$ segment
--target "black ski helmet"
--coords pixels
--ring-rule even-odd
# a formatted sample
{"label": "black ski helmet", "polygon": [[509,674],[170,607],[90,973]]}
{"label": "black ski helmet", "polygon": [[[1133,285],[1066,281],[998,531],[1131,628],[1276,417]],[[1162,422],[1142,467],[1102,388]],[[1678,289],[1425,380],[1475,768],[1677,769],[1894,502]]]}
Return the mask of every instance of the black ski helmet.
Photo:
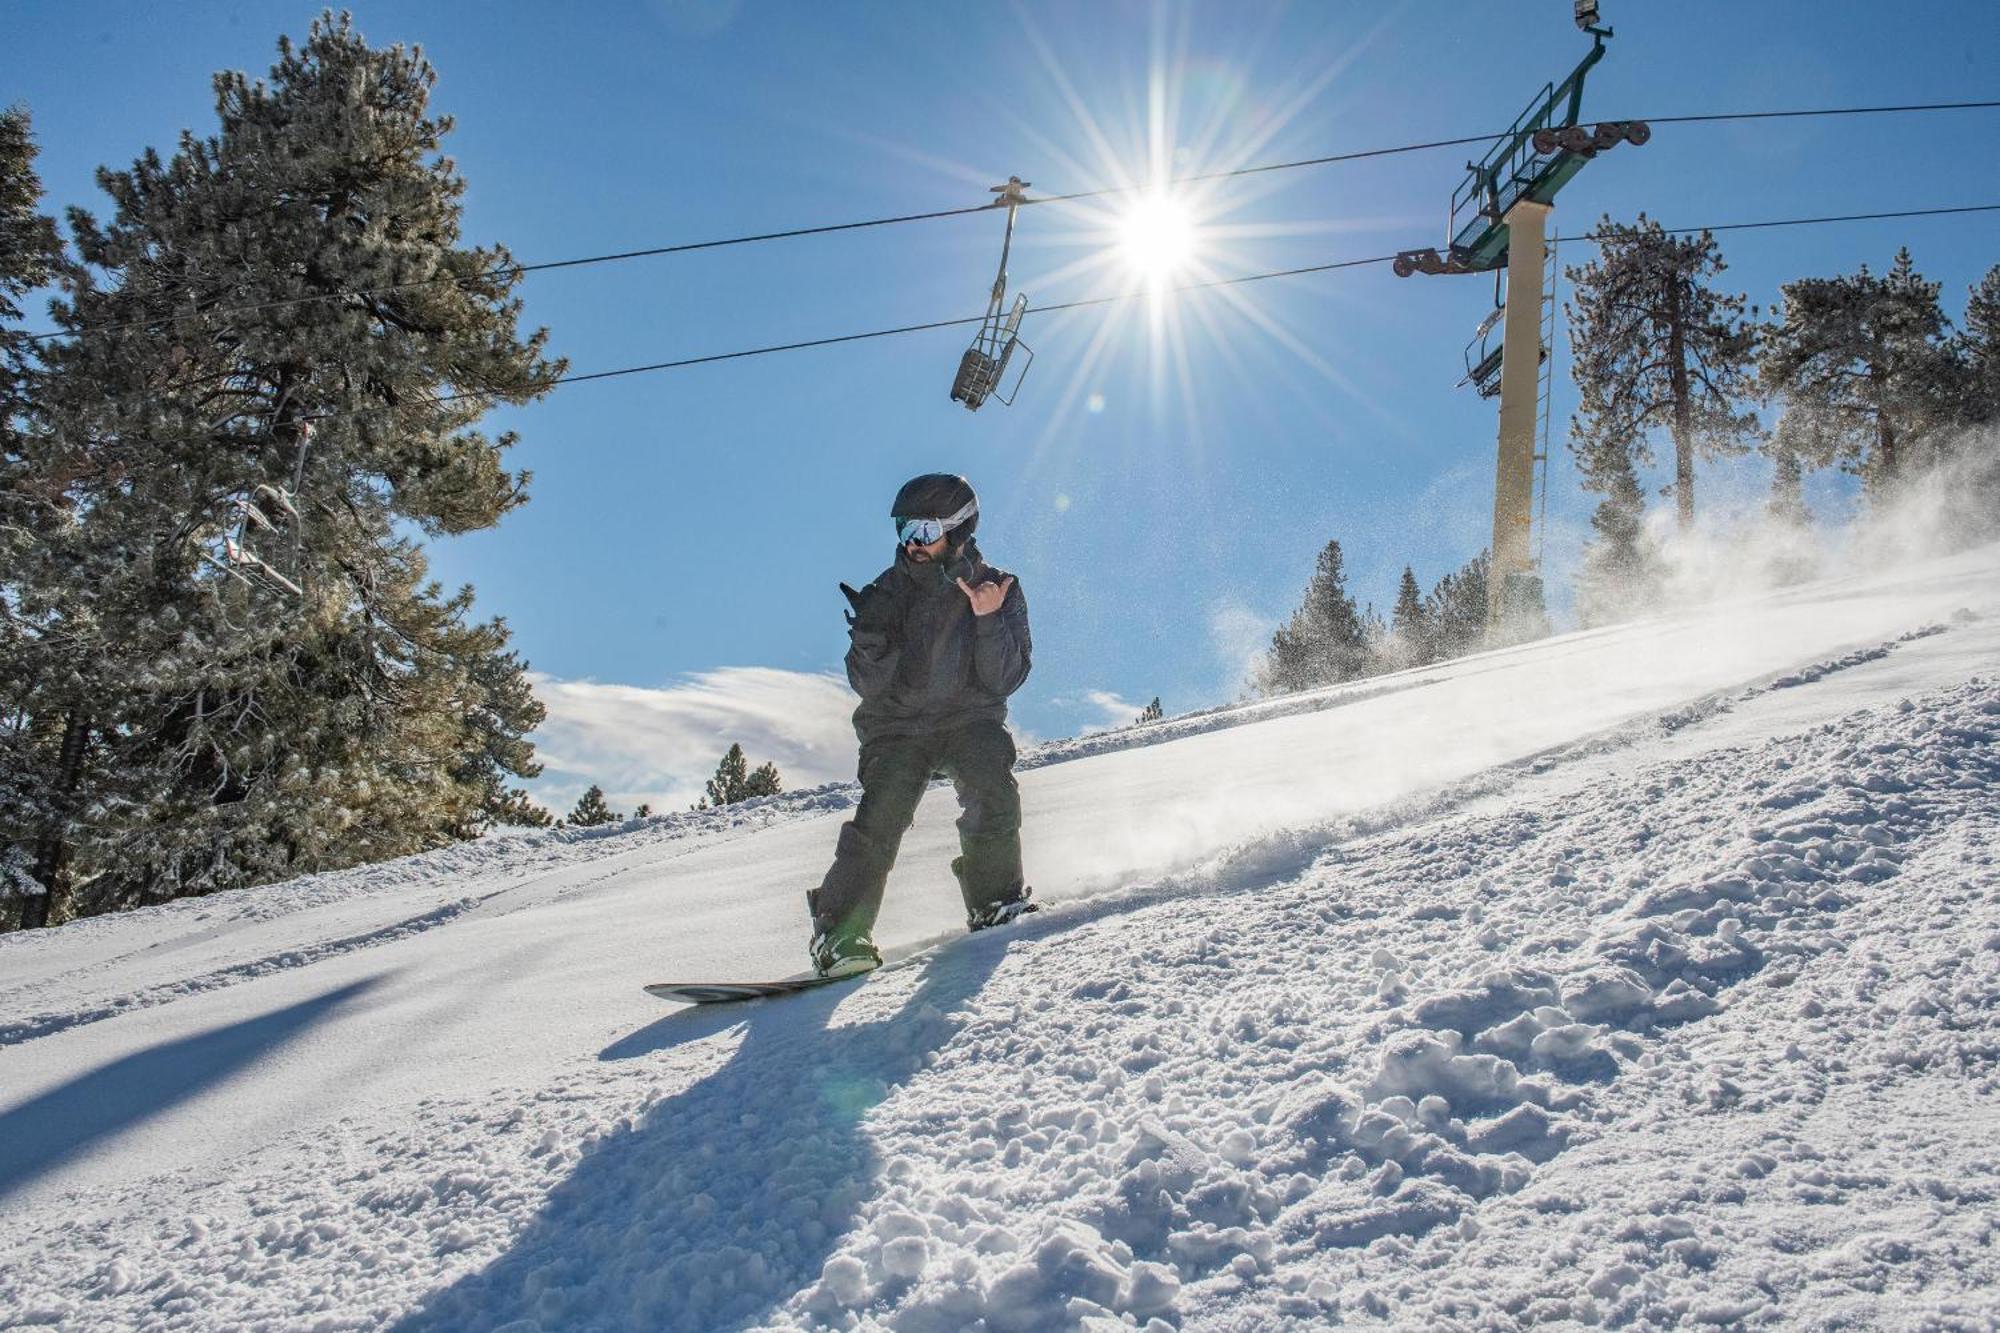
{"label": "black ski helmet", "polygon": [[892,505],[891,514],[892,519],[923,518],[947,519],[970,504],[974,511],[956,526],[947,530],[946,538],[952,550],[960,548],[976,529],[978,518],[976,492],[963,476],[944,473],[931,473],[912,478],[899,490]]}

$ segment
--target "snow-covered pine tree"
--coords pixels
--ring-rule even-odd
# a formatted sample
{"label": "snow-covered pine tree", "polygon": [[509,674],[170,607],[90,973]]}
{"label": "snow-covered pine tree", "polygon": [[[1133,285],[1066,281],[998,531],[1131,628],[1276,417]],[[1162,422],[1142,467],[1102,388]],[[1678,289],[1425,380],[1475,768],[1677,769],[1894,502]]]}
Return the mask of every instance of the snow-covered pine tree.
{"label": "snow-covered pine tree", "polygon": [[1436,646],[1432,615],[1423,598],[1412,568],[1406,564],[1401,576],[1398,593],[1391,620],[1391,637],[1394,670],[1425,664],[1436,659]]}
{"label": "snow-covered pine tree", "polygon": [[2000,264],[1987,271],[1980,283],[1970,289],[1958,351],[1964,366],[1965,397],[1961,413],[1970,425],[1989,426],[2000,423]]}
{"label": "snow-covered pine tree", "polygon": [[1427,598],[1427,612],[1434,638],[1436,660],[1447,660],[1477,651],[1484,645],[1488,605],[1487,577],[1489,562],[1488,553],[1482,552],[1464,566],[1440,579]]}
{"label": "snow-covered pine tree", "polygon": [[18,459],[17,439],[30,405],[29,385],[33,347],[24,331],[15,326],[25,315],[19,303],[34,289],[54,281],[63,270],[65,258],[53,219],[40,211],[42,187],[35,165],[37,151],[26,107],[0,108],[0,445],[5,447],[0,456],[13,465]]}
{"label": "snow-covered pine tree", "polygon": [[[553,815],[532,801],[524,789],[507,785],[510,777],[533,779],[543,771],[526,736],[543,722],[547,710],[533,694],[525,663],[507,647],[510,638],[503,617],[479,625],[454,622],[443,657],[464,673],[454,684],[461,700],[488,713],[485,724],[468,726],[461,732],[452,776],[459,791],[473,796],[452,831],[459,838],[477,837],[496,825],[546,827]],[[471,607],[471,588],[464,588],[451,600],[465,611]]]}
{"label": "snow-covered pine tree", "polygon": [[[500,622],[468,624],[471,589],[444,598],[408,529],[434,535],[487,528],[525,499],[526,477],[501,465],[512,436],[487,437],[475,425],[490,406],[539,398],[565,368],[544,355],[545,330],[522,338],[508,252],[460,245],[462,180],[439,148],[451,122],[427,109],[434,73],[417,50],[369,48],[349,19],[327,14],[299,47],[285,40],[267,81],[226,72],[215,79],[219,130],[98,177],[117,206],[108,224],[76,209],[70,219],[85,269],[68,278],[55,314],[73,336],[51,352],[47,403],[54,428],[39,471],[64,482],[76,530],[64,555],[78,615],[91,617],[114,652],[78,709],[94,735],[118,738],[118,772],[94,792],[91,827],[69,829],[92,910],[270,880],[439,846],[519,810],[503,781],[532,769],[524,736],[541,718]],[[298,593],[228,549],[238,539]]]}
{"label": "snow-covered pine tree", "polygon": [[1338,540],[1330,540],[1320,553],[1300,606],[1287,624],[1277,630],[1256,675],[1255,686],[1262,694],[1282,694],[1355,678],[1367,672],[1369,653],[1361,616],[1346,589],[1343,558]]}
{"label": "snow-covered pine tree", "polygon": [[610,809],[599,786],[593,783],[585,792],[567,817],[567,825],[574,827],[594,827],[623,821],[623,817]]}
{"label": "snow-covered pine tree", "polygon": [[1794,528],[1805,528],[1810,518],[1804,499],[1803,484],[1805,465],[1797,450],[1789,444],[1773,439],[1766,444],[1766,450],[1772,462],[1773,472],[1766,512],[1772,520]]}
{"label": "snow-covered pine tree", "polygon": [[1161,699],[1156,696],[1141,712],[1135,720],[1135,725],[1142,725],[1158,721],[1163,718],[1163,711]]}
{"label": "snow-covered pine tree", "polygon": [[522,789],[508,789],[491,812],[491,825],[548,828],[556,824],[556,816],[547,808],[538,804]]}
{"label": "snow-covered pine tree", "polygon": [[[1566,308],[1572,352],[1572,374],[1581,394],[1568,445],[1582,467],[1586,488],[1609,493],[1627,472],[1652,462],[1649,435],[1664,428],[1673,445],[1676,478],[1671,488],[1683,529],[1694,523],[1695,460],[1743,453],[1759,434],[1756,414],[1741,405],[1753,393],[1754,326],[1745,318],[1746,296],[1717,291],[1711,281],[1727,268],[1712,234],[1677,238],[1641,212],[1634,225],[1619,224],[1604,216],[1596,231],[1600,247],[1594,261],[1565,270],[1576,291]],[[1628,521],[1622,512],[1609,521]]]}
{"label": "snow-covered pine tree", "polygon": [[1807,278],[1784,284],[1779,320],[1762,331],[1759,372],[1766,392],[1782,401],[1783,409],[1769,445],[1775,457],[1803,468],[1838,464],[1862,476],[1871,493],[1893,487],[1900,478],[1931,465],[1957,415],[1950,400],[1956,370],[1946,336],[1949,325],[1939,303],[1940,284],[1927,282],[1916,274],[1907,248],[1900,250],[1889,273],[1878,278],[1864,265],[1858,274],[1829,278]]}
{"label": "snow-covered pine tree", "polygon": [[1370,602],[1364,606],[1360,615],[1362,635],[1366,656],[1358,677],[1377,675],[1395,669],[1392,659],[1390,626]]}
{"label": "snow-covered pine tree", "polygon": [[1662,580],[1659,555],[1645,528],[1643,493],[1630,456],[1607,450],[1596,461],[1599,471],[1593,486],[1605,494],[1589,519],[1596,537],[1586,544],[1576,582],[1576,609],[1580,623],[1587,627],[1619,621],[1652,604]]}
{"label": "snow-covered pine tree", "polygon": [[60,836],[91,756],[84,743],[89,734],[75,707],[90,660],[88,625],[67,620],[51,603],[67,582],[48,557],[68,523],[61,486],[36,468],[37,438],[45,428],[34,408],[40,395],[35,347],[19,324],[24,314],[21,303],[31,291],[59,279],[67,263],[53,219],[40,211],[42,192],[30,117],[25,107],[0,108],[0,926],[45,924],[52,911],[46,886],[60,878],[58,860],[66,845]]}

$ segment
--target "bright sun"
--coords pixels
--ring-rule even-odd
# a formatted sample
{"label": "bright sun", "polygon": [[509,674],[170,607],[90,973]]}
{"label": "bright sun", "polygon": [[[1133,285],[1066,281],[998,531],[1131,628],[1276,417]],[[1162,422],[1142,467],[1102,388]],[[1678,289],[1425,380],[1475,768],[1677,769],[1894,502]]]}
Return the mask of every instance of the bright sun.
{"label": "bright sun", "polygon": [[1119,225],[1120,248],[1126,263],[1149,282],[1159,284],[1175,276],[1194,258],[1196,234],[1192,219],[1185,204],[1167,195],[1154,193],[1141,197],[1121,219]]}

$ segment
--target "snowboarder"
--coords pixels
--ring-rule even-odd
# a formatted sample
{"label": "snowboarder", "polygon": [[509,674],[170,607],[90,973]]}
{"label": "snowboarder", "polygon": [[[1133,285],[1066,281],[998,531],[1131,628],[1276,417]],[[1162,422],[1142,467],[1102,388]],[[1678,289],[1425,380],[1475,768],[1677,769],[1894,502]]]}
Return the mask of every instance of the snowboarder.
{"label": "snowboarder", "polygon": [[820,886],[807,894],[815,934],[809,952],[819,976],[850,975],[882,964],[871,936],[888,875],[928,782],[936,773],[952,778],[960,804],[960,855],[952,862],[973,931],[1005,923],[1034,908],[1022,878],[1019,789],[1011,771],[1017,752],[1005,725],[1007,697],[1025,681],[1031,667],[1031,641],[1024,594],[1013,577],[986,564],[972,538],[978,522],[977,494],[962,476],[938,473],[917,476],[899,490],[891,509],[899,546],[894,564],[860,592],[841,584],[851,606],[847,674],[861,701],[854,714],[863,795],[852,820],[840,830],[834,861]]}

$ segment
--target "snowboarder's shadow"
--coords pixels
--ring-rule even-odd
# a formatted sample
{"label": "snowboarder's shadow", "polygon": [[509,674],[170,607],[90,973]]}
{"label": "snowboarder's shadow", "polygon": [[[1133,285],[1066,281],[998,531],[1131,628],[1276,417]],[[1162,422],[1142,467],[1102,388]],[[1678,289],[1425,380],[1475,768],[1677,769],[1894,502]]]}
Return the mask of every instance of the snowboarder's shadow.
{"label": "snowboarder's shadow", "polygon": [[1005,939],[974,938],[945,947],[904,975],[886,973],[863,988],[836,986],[784,998],[671,1015],[605,1048],[603,1061],[630,1060],[740,1028],[741,1039],[721,1067],[607,1132],[590,1147],[507,1251],[484,1269],[431,1296],[399,1329],[606,1329],[708,1330],[754,1324],[761,1313],[812,1284],[886,1168],[861,1119],[957,1032],[964,1003],[980,990],[1006,951]]}
{"label": "snowboarder's shadow", "polygon": [[0,1201],[107,1142],[128,1133],[223,1084],[335,1018],[374,989],[383,978],[379,975],[349,983],[297,1002],[124,1055],[0,1113]]}

